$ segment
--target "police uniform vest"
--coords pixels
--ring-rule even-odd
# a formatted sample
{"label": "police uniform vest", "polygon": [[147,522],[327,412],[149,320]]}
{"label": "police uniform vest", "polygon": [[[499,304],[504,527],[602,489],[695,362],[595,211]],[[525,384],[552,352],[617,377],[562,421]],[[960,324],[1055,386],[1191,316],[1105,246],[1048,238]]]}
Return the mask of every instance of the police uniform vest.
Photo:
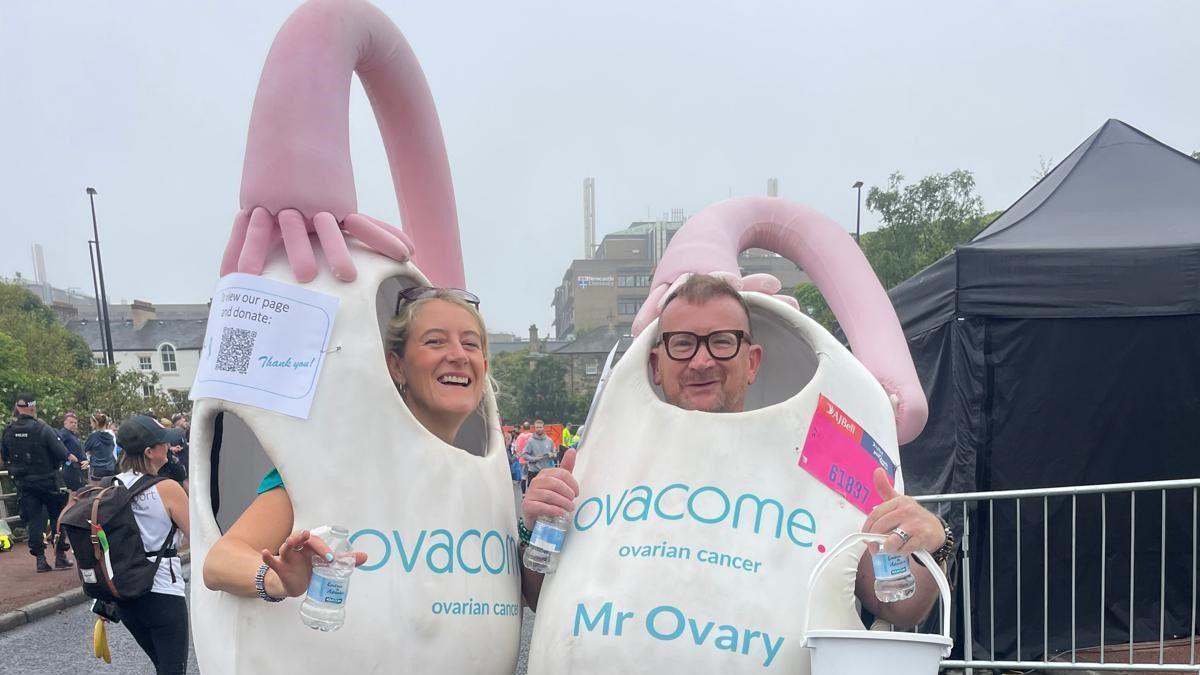
{"label": "police uniform vest", "polygon": [[[464,425],[458,443],[472,452],[449,446],[430,433],[410,414],[388,373],[381,329],[391,317],[399,289],[429,283],[415,267],[351,248],[359,278],[350,284],[324,273],[304,287],[340,298],[330,343],[336,350],[326,355],[307,421],[225,400],[202,398],[195,403],[192,429],[191,486],[192,556],[197,569],[202,569],[206,554],[221,535],[209,496],[212,483],[220,478],[221,522],[228,524],[237,513],[239,498],[248,499],[262,473],[255,465],[253,448],[259,446],[280,473],[293,507],[296,530],[328,524],[348,527],[352,546],[367,553],[369,561],[350,576],[345,625],[334,633],[317,633],[301,623],[299,597],[275,604],[208,590],[201,582],[191,584],[193,633],[198,662],[205,674],[277,672],[383,673],[410,672],[511,674],[515,668],[520,636],[520,563],[513,490],[493,395],[485,390],[484,416],[472,415]],[[223,413],[218,475],[210,463],[217,413]],[[281,258],[269,266],[263,276],[287,283],[295,281]],[[230,489],[231,481],[251,476],[243,497]]]}
{"label": "police uniform vest", "polygon": [[[816,323],[780,301],[758,294],[744,294],[751,310],[754,339],[765,351],[756,383],[747,392],[745,413],[708,413],[679,409],[663,400],[649,377],[648,356],[658,336],[657,321],[642,332],[614,369],[592,412],[575,471],[580,487],[556,573],[546,577],[538,605],[529,659],[529,673],[689,672],[694,673],[809,673],[809,656],[802,644],[809,579],[818,561],[847,535],[860,530],[866,514],[829,484],[847,481],[805,468],[805,457],[829,456],[832,438],[821,436],[837,416],[857,434],[858,447],[836,446],[851,452],[872,452],[882,465],[899,466],[895,421],[888,398],[880,384],[846,349]],[[855,609],[852,568],[827,575],[833,588],[816,590],[831,601],[812,606],[813,624],[824,628],[863,628]],[[862,488],[850,486],[849,497],[861,496]]]}
{"label": "police uniform vest", "polygon": [[4,430],[4,444],[8,454],[8,468],[12,476],[16,479],[44,477],[52,475],[57,467],[51,457],[49,449],[45,447],[44,424],[31,416],[22,415]]}

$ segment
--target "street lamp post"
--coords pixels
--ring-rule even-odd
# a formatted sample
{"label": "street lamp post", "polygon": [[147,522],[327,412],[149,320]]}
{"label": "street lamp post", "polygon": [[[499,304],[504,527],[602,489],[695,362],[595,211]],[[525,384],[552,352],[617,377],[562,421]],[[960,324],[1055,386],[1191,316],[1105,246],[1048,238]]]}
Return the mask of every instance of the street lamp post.
{"label": "street lamp post", "polygon": [[85,188],[90,200],[94,235],[95,258],[99,282],[99,296],[102,312],[102,321],[104,325],[104,345],[109,365],[115,364],[115,358],[111,335],[111,326],[109,318],[109,305],[107,300],[97,223],[94,202],[94,197],[98,192],[90,186]]}
{"label": "street lamp post", "polygon": [[857,201],[856,222],[855,239],[856,243],[860,243],[861,211],[861,205],[862,201],[861,194],[861,189],[863,185],[862,181],[858,179],[851,187],[857,190]]}
{"label": "street lamp post", "polygon": [[105,350],[105,337],[106,333],[104,323],[103,313],[101,307],[100,293],[96,275],[96,264],[94,248],[95,240],[88,240],[89,248],[89,256],[91,263],[91,269],[94,291],[94,297],[96,302],[97,322],[100,338],[100,350],[105,353],[105,364],[112,365],[108,360]]}

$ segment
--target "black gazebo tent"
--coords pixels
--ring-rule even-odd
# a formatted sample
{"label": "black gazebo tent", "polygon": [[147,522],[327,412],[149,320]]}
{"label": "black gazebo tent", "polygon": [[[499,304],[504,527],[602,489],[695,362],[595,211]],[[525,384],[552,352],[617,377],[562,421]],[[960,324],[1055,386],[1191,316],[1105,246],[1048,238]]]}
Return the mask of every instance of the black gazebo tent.
{"label": "black gazebo tent", "polygon": [[[890,292],[930,403],[930,422],[921,436],[901,449],[908,487],[919,494],[1044,487],[1200,477],[1200,163],[1119,121],[1111,119],[974,239]],[[1164,637],[1191,632],[1193,494],[1163,496],[1158,492],[1105,500],[1106,536],[1101,540],[1101,497],[1078,497],[1074,531],[1070,497],[1024,499],[1018,529],[1015,502],[1001,503],[973,514],[972,530],[994,536],[975,543],[970,563],[975,653],[1000,659],[1034,658],[1071,649],[1072,604],[1078,647],[1100,644],[1101,617],[1106,645],[1129,640],[1130,538],[1134,538],[1134,641],[1158,640],[1160,608],[1164,610]],[[1166,523],[1166,585],[1175,591],[1160,605],[1161,530]],[[1107,581],[1101,608],[1100,562],[1103,555]],[[1023,576],[1021,598],[1015,590],[1018,564]],[[1018,530],[1022,539],[1020,561],[1015,551]],[[1048,600],[1049,623],[1043,621],[1043,600]],[[1018,605],[1021,634],[1017,651]]]}

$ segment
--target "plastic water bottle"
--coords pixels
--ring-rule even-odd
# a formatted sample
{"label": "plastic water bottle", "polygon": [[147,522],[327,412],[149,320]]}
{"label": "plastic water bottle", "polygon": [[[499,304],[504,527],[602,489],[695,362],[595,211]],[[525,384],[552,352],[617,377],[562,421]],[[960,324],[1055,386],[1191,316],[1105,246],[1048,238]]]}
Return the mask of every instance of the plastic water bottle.
{"label": "plastic water bottle", "polygon": [[350,576],[354,569],[355,559],[349,543],[349,533],[346,528],[338,526],[327,526],[312,530],[312,534],[324,540],[332,550],[335,559],[331,562],[317,556],[312,556],[312,575],[308,590],[300,609],[301,618],[306,626],[320,631],[336,631],[344,624],[346,614],[345,606]]}
{"label": "plastic water bottle", "polygon": [[541,515],[536,522],[530,538],[530,542],[523,557],[524,566],[532,571],[545,574],[553,574],[556,569],[568,522],[566,516],[549,517]]}
{"label": "plastic water bottle", "polygon": [[880,552],[872,555],[872,563],[875,577],[874,588],[876,596],[881,602],[890,603],[910,598],[916,593],[916,580],[909,568],[908,556],[895,555]]}

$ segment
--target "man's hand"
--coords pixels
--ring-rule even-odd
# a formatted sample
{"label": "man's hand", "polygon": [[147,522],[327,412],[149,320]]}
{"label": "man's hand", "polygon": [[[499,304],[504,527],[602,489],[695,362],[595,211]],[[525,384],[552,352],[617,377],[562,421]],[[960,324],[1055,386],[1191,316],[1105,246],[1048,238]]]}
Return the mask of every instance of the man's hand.
{"label": "man's hand", "polygon": [[71,463],[78,463],[78,461],[77,457],[73,454],[68,453],[70,454],[67,455],[67,460]]}
{"label": "man's hand", "polygon": [[522,509],[524,521],[527,527],[531,527],[538,517],[568,515],[574,508],[574,499],[579,493],[579,486],[572,474],[577,451],[571,450],[564,454],[560,467],[545,469],[539,472],[528,487],[522,502]]}
{"label": "man's hand", "polygon": [[[890,534],[882,548],[886,552],[901,555],[908,555],[918,550],[934,551],[941,547],[945,539],[945,531],[940,520],[910,497],[898,493],[888,480],[888,474],[881,468],[877,468],[873,476],[876,489],[884,501],[870,513],[863,526],[863,533]],[[907,542],[893,531],[898,528],[908,535]]]}

